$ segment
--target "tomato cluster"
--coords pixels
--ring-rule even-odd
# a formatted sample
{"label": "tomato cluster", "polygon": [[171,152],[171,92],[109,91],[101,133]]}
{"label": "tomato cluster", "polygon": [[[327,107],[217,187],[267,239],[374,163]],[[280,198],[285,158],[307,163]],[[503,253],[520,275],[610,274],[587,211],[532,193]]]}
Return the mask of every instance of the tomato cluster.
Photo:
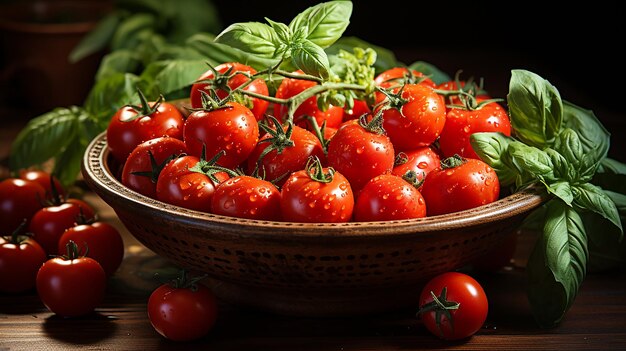
{"label": "tomato cluster", "polygon": [[104,295],[106,279],[117,270],[123,258],[124,248],[120,233],[112,225],[96,221],[94,208],[80,199],[66,197],[66,192],[58,180],[46,172],[38,170],[23,170],[18,178],[10,178],[0,182],[0,292],[22,293],[36,288],[43,303],[53,312],[65,317],[79,316],[91,312],[101,301]]}
{"label": "tomato cluster", "polygon": [[499,182],[494,170],[478,158],[469,144],[469,135],[481,131],[497,131],[510,136],[510,123],[503,107],[485,95],[474,94],[469,84],[456,80],[438,86],[421,72],[398,67],[383,72],[374,79],[377,89],[371,96],[375,104],[356,99],[350,108],[330,105],[325,109],[320,107],[317,94],[302,95],[320,83],[306,77],[302,71],[293,72],[280,83],[274,96],[270,96],[265,81],[257,76],[254,68],[235,62],[229,62],[207,70],[191,88],[190,99],[193,108],[187,117],[172,105],[161,100],[149,102],[140,94],[142,105],[122,107],[112,118],[107,131],[108,144],[114,159],[122,165],[120,175],[122,183],[143,195],[186,208],[217,214],[250,219],[307,222],[381,221],[415,218],[459,211],[495,201],[499,196]]}

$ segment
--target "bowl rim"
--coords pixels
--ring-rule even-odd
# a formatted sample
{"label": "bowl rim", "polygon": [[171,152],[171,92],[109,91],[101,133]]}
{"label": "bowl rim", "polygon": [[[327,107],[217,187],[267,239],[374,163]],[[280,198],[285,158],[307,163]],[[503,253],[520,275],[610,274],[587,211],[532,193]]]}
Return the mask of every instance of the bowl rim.
{"label": "bowl rim", "polygon": [[[108,164],[109,151],[106,144],[106,131],[96,136],[86,148],[81,165],[83,178],[90,188],[102,197],[102,194],[115,197],[138,212],[158,211],[164,220],[180,222],[199,228],[217,225],[226,231],[247,232],[258,237],[267,236],[275,238],[277,234],[286,232],[294,236],[316,237],[321,236],[387,236],[391,230],[396,235],[409,235],[419,233],[443,231],[473,226],[482,226],[522,214],[540,206],[547,200],[546,193],[536,186],[524,189],[491,203],[470,209],[448,214],[412,219],[390,221],[331,223],[309,223],[277,221],[246,219],[213,214],[184,208],[157,200],[138,193],[125,186],[115,177]],[[262,227],[269,230],[257,231]]]}

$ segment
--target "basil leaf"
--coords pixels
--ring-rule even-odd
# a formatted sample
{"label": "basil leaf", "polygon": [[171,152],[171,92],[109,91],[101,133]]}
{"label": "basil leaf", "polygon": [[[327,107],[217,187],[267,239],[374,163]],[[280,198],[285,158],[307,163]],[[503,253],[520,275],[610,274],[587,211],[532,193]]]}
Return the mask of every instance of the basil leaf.
{"label": "basil leaf", "polygon": [[620,241],[623,234],[623,230],[619,215],[618,210],[614,202],[605,194],[601,188],[589,183],[584,183],[577,186],[573,187],[575,197],[573,203],[583,209],[592,211],[598,214],[612,223],[619,229],[621,234]]}
{"label": "basil leaf", "polygon": [[278,38],[281,43],[288,44],[291,42],[291,38],[292,34],[288,26],[283,23],[273,21],[266,17],[265,19],[270,25],[274,31],[275,31]]}
{"label": "basil leaf", "polygon": [[330,69],[328,57],[323,49],[309,40],[304,40],[292,47],[291,52],[292,60],[296,67],[302,70],[304,73],[324,78],[328,78]]}
{"label": "basil leaf", "polygon": [[199,33],[187,39],[186,45],[195,50],[206,57],[208,62],[215,66],[224,62],[238,62],[252,67],[258,70],[262,70],[276,65],[280,59],[274,58],[264,58],[257,56],[250,55],[240,50],[227,45],[214,42],[214,37],[207,33]]}
{"label": "basil leaf", "polygon": [[554,149],[560,153],[568,162],[572,164],[576,167],[578,166],[584,154],[583,148],[578,136],[578,134],[571,129],[565,127],[561,132],[555,140]]}
{"label": "basil leaf", "polygon": [[[91,90],[85,102],[84,106],[88,113],[92,114],[100,120],[110,120],[111,116],[123,105],[131,103],[138,103],[137,89],[140,85],[140,79],[136,75],[128,73],[125,74],[120,73],[111,75],[105,79],[98,81]],[[143,91],[150,96],[152,92]]]}
{"label": "basil leaf", "polygon": [[626,164],[620,162],[616,160],[608,158],[606,158],[601,161],[600,167],[597,172],[605,173],[626,175]]}
{"label": "basil leaf", "polygon": [[174,60],[170,61],[159,61],[151,63],[141,74],[140,79],[149,83],[149,91],[158,91],[169,99],[168,94],[190,86],[197,80],[199,76],[207,70],[207,66],[204,60]]}
{"label": "basil leaf", "polygon": [[426,75],[437,84],[441,84],[452,80],[450,76],[439,69],[435,66],[429,63],[422,61],[417,61],[408,66],[411,69],[413,69]]}
{"label": "basil leaf", "polygon": [[85,143],[81,143],[79,136],[75,135],[72,139],[70,139],[67,145],[58,155],[55,159],[53,173],[65,187],[71,184],[76,180],[81,168],[81,161],[87,146]]}
{"label": "basil leaf", "polygon": [[528,289],[528,295],[534,317],[539,325],[546,328],[556,326],[561,320],[574,301],[580,286],[586,274],[586,266],[588,258],[587,237],[581,218],[576,211],[557,200],[551,200],[547,205],[546,219],[542,234],[538,240],[529,258],[527,269],[529,282]]}
{"label": "basil leaf", "polygon": [[584,154],[592,154],[594,163],[596,163],[605,158],[608,152],[610,143],[610,134],[596,117],[592,111],[584,109],[564,100],[563,103],[563,120],[561,128],[564,129],[568,128],[574,130],[578,135]]}
{"label": "basil leaf", "polygon": [[556,180],[553,171],[554,166],[549,155],[543,151],[535,147],[529,146],[517,141],[515,141],[510,143],[507,149],[507,153],[511,159],[512,165],[518,170],[516,171],[520,174],[528,173],[532,178],[548,182]]}
{"label": "basil leaf", "polygon": [[310,7],[296,16],[289,25],[289,28],[293,34],[304,27],[304,39],[308,40],[322,48],[327,48],[340,38],[349,24],[349,20],[352,13],[353,4],[349,1],[332,1],[323,3]]}
{"label": "basil leaf", "polygon": [[356,47],[364,49],[371,48],[376,52],[377,56],[376,62],[373,64],[377,75],[378,74],[388,69],[398,66],[399,64],[393,52],[385,48],[374,45],[356,37],[342,37],[331,46],[325,49],[328,55],[336,55],[342,50],[349,52],[353,52]]}
{"label": "basil leaf", "polygon": [[[617,227],[612,225],[608,224],[606,219],[592,212],[583,213],[583,218],[589,239],[589,259],[588,270],[595,272],[602,271],[616,267],[622,267],[626,262],[626,240],[623,240],[622,235]],[[622,222],[626,221],[626,195],[619,193],[604,190],[604,192],[615,204],[617,208]]]}
{"label": "basil leaf", "polygon": [[12,144],[9,162],[9,167],[14,171],[43,163],[56,156],[61,152],[76,135],[78,127],[78,118],[81,111],[76,107],[69,108],[59,108],[30,120],[26,126],[21,130]]}
{"label": "basil leaf", "polygon": [[573,179],[569,175],[573,175],[574,171],[570,164],[568,162],[565,157],[555,150],[550,148],[547,148],[543,150],[548,156],[552,162],[553,168],[554,177],[558,179]]}
{"label": "basil leaf", "polygon": [[69,60],[71,63],[75,63],[88,56],[106,48],[111,40],[122,18],[122,12],[116,11],[109,14],[99,21],[95,28],[86,35],[81,40],[72,50],[69,55]]}
{"label": "basil leaf", "polygon": [[509,86],[509,91],[507,98],[511,123],[517,137],[523,142],[532,146],[543,148],[553,144],[561,126],[563,110],[561,98],[556,88],[539,76],[531,72],[523,70],[513,70]]}
{"label": "basil leaf", "polygon": [[111,50],[114,51],[121,49],[129,49],[133,50],[137,48],[143,39],[143,36],[149,33],[153,33],[156,26],[157,21],[154,15],[146,13],[139,13],[127,18],[120,23],[111,41]]}
{"label": "basil leaf", "polygon": [[256,22],[250,22],[246,23],[236,23],[229,26],[215,38],[215,42],[225,44],[245,52],[246,53],[264,58],[277,58],[277,50],[280,46],[280,42],[275,31],[267,24]]}
{"label": "basil leaf", "polygon": [[574,195],[572,189],[569,182],[565,181],[559,181],[553,182],[548,184],[544,183],[548,192],[556,196],[562,200],[562,201],[568,205],[571,205],[574,199]]}
{"label": "basil leaf", "polygon": [[502,156],[506,154],[509,145],[514,139],[511,138],[501,133],[485,132],[473,133],[470,137],[470,141],[473,149],[479,157],[496,171],[501,186],[508,186],[514,184],[517,176],[517,172],[504,162]]}
{"label": "basil leaf", "polygon": [[96,81],[99,81],[117,73],[134,72],[141,67],[141,58],[137,53],[131,50],[121,49],[110,53],[103,57],[97,72],[96,75]]}

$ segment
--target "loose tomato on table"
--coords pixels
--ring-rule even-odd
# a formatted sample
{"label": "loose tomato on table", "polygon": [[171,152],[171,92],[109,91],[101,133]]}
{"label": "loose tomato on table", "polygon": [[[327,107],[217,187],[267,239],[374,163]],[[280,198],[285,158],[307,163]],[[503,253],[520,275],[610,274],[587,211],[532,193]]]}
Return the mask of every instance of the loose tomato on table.
{"label": "loose tomato on table", "polygon": [[[410,182],[397,175],[389,174],[383,174],[371,179],[360,191],[357,198],[354,210],[354,221],[377,221],[398,220],[416,218],[420,218],[426,216],[426,207],[424,199],[416,187],[418,183]],[[413,179],[416,180],[415,173],[408,173],[413,175]]]}
{"label": "loose tomato on table", "polygon": [[35,181],[14,178],[9,178],[0,182],[0,233],[9,233],[16,229],[25,219],[29,222],[34,214],[43,207],[46,195],[45,188]]}
{"label": "loose tomato on table", "polygon": [[26,226],[25,220],[9,237],[0,236],[0,292],[17,293],[24,292],[34,288],[37,273],[42,264],[47,260],[47,256],[39,244],[31,238],[22,234],[23,230]]}
{"label": "loose tomato on table", "polygon": [[217,321],[218,311],[217,299],[210,289],[203,285],[198,283],[198,279],[188,279],[183,271],[180,277],[171,283],[162,285],[152,292],[148,300],[147,309],[150,322],[154,329],[165,338],[175,341],[188,341],[198,339],[208,334]]}
{"label": "loose tomato on table", "polygon": [[106,285],[106,275],[101,265],[94,259],[79,255],[79,247],[71,240],[67,246],[67,255],[56,257],[45,262],[38,271],[36,279],[37,292],[41,300],[49,310],[63,317],[78,317],[92,312],[103,301]]}
{"label": "loose tomato on table", "polygon": [[419,298],[420,309],[418,315],[428,330],[433,334],[445,340],[455,340],[468,338],[473,335],[484,325],[488,312],[488,300],[483,288],[475,279],[468,275],[457,272],[447,272],[432,278],[423,288]]}
{"label": "loose tomato on table", "polygon": [[[256,70],[252,67],[235,62],[227,62],[208,70],[197,79],[198,83],[193,84],[190,95],[190,100],[192,108],[202,108],[202,91],[208,93],[213,88],[220,99],[226,98],[230,91],[235,89],[251,80],[246,76],[242,74],[236,74],[236,72],[245,72],[251,75],[255,74]],[[258,121],[262,120],[270,102],[259,98],[243,96],[244,101],[249,100],[251,106],[248,106],[257,120]],[[267,85],[263,79],[257,78],[243,88],[243,90],[267,96],[269,95]]]}
{"label": "loose tomato on table", "polygon": [[28,169],[24,169],[19,171],[19,178],[27,180],[34,181],[38,183],[45,189],[46,193],[46,200],[50,202],[53,198],[53,185],[56,190],[61,196],[65,196],[66,193],[64,188],[58,179],[51,174],[47,172],[42,170]]}

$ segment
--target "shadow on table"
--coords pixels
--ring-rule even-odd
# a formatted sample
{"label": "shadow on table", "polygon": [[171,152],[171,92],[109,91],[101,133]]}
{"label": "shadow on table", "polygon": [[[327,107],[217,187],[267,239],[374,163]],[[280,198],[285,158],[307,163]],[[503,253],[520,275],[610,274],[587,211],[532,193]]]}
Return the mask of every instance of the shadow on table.
{"label": "shadow on table", "polygon": [[114,335],[118,327],[117,323],[115,323],[116,318],[98,313],[93,313],[83,317],[73,318],[66,318],[56,315],[52,315],[46,318],[43,324],[43,331],[49,337],[61,341],[73,344],[90,344],[104,340]]}

